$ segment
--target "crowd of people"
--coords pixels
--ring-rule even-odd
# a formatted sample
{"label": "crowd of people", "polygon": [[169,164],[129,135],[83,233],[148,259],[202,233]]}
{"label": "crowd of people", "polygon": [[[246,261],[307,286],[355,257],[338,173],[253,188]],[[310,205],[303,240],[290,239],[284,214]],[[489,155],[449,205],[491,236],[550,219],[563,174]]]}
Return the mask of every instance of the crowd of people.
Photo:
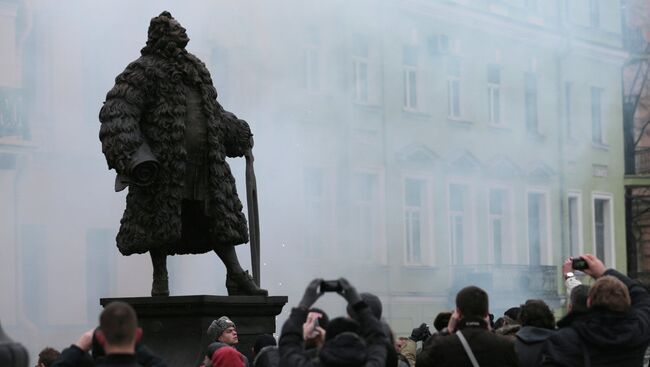
{"label": "crowd of people", "polygon": [[[441,313],[434,319],[432,331],[425,322],[413,329],[410,336],[395,338],[390,326],[382,319],[382,304],[378,297],[369,293],[359,293],[344,277],[334,282],[315,279],[309,283],[300,302],[292,310],[282,328],[278,341],[271,335],[261,335],[256,338],[248,358],[236,348],[239,342],[236,325],[227,315],[214,320],[206,332],[210,340],[202,367],[321,367],[358,367],[505,366],[592,366],[640,367],[648,365],[648,345],[650,341],[650,295],[644,286],[613,269],[606,269],[603,263],[593,255],[585,254],[580,257],[584,264],[583,272],[596,280],[591,286],[583,284],[575,277],[571,258],[562,265],[568,295],[566,315],[557,321],[548,305],[543,300],[529,299],[518,307],[512,307],[495,320],[490,311],[488,293],[479,287],[469,285],[457,292],[454,311]],[[126,303],[112,302],[101,313],[99,328],[83,334],[78,341],[60,353],[49,347],[40,353],[37,367],[71,367],[92,366],[115,367],[166,367],[165,361],[139,342],[142,335],[134,310]],[[338,294],[347,301],[347,315],[330,319],[324,310],[312,306],[326,291]]]}

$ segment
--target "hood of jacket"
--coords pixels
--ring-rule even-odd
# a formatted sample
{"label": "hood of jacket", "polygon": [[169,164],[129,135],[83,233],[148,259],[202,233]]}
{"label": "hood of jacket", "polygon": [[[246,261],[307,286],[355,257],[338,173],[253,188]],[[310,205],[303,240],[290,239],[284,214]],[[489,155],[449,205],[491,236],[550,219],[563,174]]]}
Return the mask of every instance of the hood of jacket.
{"label": "hood of jacket", "polygon": [[357,334],[350,332],[343,332],[332,339],[325,342],[319,354],[319,359],[325,366],[332,367],[360,367],[364,365],[367,359],[367,348],[366,344]]}
{"label": "hood of jacket", "polygon": [[523,326],[516,334],[517,339],[526,344],[533,344],[545,341],[549,337],[556,331],[537,327],[529,326]]}

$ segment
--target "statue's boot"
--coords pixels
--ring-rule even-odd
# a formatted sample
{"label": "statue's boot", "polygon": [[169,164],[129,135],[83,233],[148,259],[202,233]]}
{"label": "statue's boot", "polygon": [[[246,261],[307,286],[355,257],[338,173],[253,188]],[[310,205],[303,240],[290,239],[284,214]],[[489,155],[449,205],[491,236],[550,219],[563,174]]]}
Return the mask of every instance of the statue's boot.
{"label": "statue's boot", "polygon": [[158,296],[169,296],[168,278],[168,274],[166,266],[166,254],[153,251],[150,252],[153,268],[153,280],[152,285],[151,296],[155,297]]}
{"label": "statue's boot", "polygon": [[267,296],[269,291],[259,288],[259,287],[248,272],[243,270],[240,265],[235,251],[234,246],[219,246],[214,250],[223,262],[227,269],[226,284],[228,295],[256,295]]}
{"label": "statue's boot", "polygon": [[243,271],[238,273],[228,273],[226,279],[226,286],[229,296],[238,295],[256,295],[267,296],[269,291],[259,288],[248,271]]}

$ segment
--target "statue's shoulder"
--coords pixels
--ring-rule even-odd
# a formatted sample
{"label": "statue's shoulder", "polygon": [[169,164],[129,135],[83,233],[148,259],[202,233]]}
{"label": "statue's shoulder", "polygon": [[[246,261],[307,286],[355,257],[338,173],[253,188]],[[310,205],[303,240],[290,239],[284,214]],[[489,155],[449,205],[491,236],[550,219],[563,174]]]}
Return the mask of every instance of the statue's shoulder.
{"label": "statue's shoulder", "polygon": [[203,70],[207,72],[207,68],[204,62],[195,55],[191,53],[188,52],[186,58],[190,61],[195,65],[199,67],[199,69]]}

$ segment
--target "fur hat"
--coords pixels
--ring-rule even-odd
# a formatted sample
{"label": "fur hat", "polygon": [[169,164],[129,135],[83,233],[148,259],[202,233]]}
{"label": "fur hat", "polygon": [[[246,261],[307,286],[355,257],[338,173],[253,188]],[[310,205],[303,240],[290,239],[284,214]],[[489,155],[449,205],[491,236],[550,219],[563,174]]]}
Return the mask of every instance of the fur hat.
{"label": "fur hat", "polygon": [[223,316],[218,319],[213,321],[207,330],[207,334],[212,341],[216,341],[228,327],[236,327],[235,323],[225,316]]}

